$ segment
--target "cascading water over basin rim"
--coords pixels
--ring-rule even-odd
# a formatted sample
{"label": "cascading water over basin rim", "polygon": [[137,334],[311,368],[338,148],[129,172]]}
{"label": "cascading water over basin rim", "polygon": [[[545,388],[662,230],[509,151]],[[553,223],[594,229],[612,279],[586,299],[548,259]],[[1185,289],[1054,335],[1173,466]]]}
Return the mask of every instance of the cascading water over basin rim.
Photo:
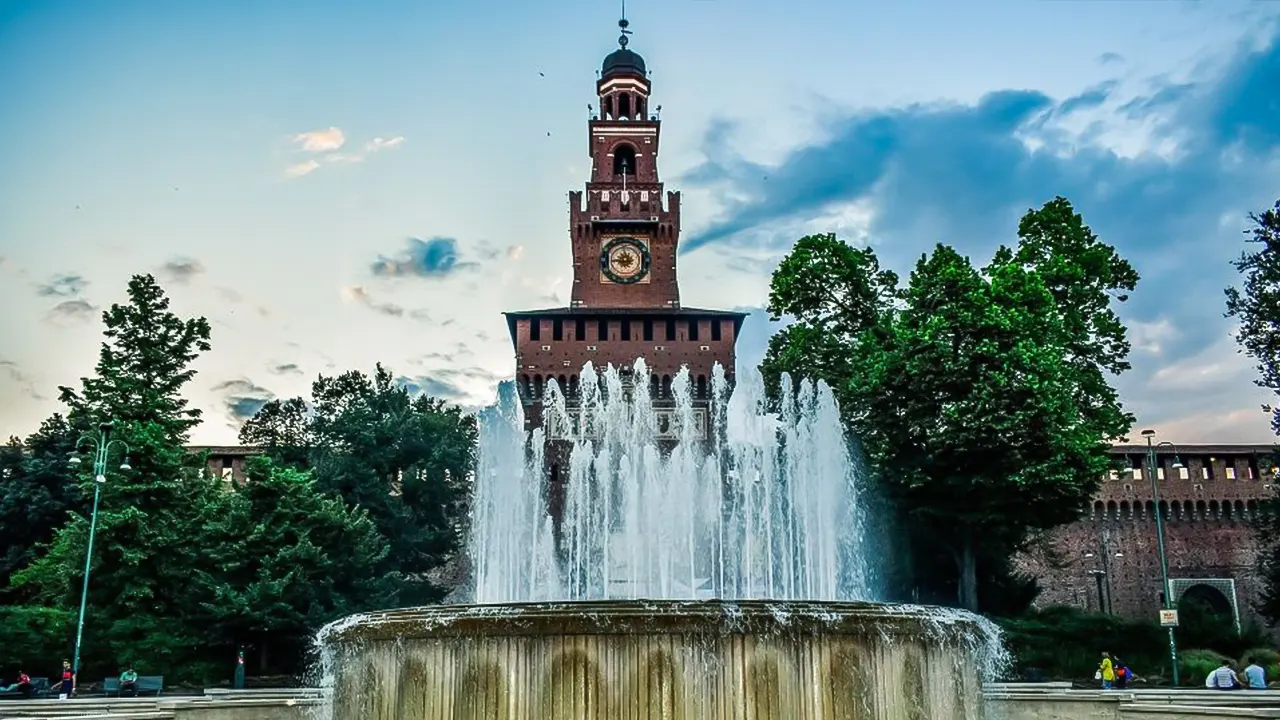
{"label": "cascading water over basin rim", "polygon": [[324,640],[334,644],[414,638],[501,635],[646,634],[805,634],[897,636],[925,637],[933,642],[967,642],[988,632],[989,621],[971,613],[923,606],[867,602],[747,600],[663,600],[632,599],[618,600],[510,603],[422,606],[356,614],[334,623]]}

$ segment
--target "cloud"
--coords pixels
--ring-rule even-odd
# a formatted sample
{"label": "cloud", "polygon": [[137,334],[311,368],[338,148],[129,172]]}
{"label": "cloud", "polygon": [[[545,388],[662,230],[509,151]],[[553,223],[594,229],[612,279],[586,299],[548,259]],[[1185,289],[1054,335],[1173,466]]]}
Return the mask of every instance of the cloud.
{"label": "cloud", "polygon": [[223,405],[232,419],[238,422],[242,422],[251,418],[268,402],[276,397],[272,392],[246,379],[236,379],[217,384],[211,389],[216,393],[221,394]]}
{"label": "cloud", "polygon": [[1119,64],[1125,62],[1125,58],[1120,54],[1113,52],[1105,52],[1098,57],[1097,60],[1100,64],[1106,65],[1111,64]]}
{"label": "cloud", "polygon": [[190,258],[175,258],[168,261],[161,266],[159,273],[161,277],[171,282],[184,285],[189,283],[193,278],[204,273],[205,268],[200,261]]}
{"label": "cloud", "polygon": [[46,400],[45,396],[38,390],[34,378],[23,370],[16,362],[0,358],[0,376],[6,377],[20,388],[23,393],[36,400]]}
{"label": "cloud", "polygon": [[300,366],[294,363],[285,363],[274,365],[270,370],[273,374],[282,375],[299,375],[304,374],[300,367]]}
{"label": "cloud", "polygon": [[413,276],[427,278],[440,278],[448,276],[460,270],[477,267],[476,263],[460,262],[456,239],[447,237],[436,237],[426,240],[411,237],[407,239],[407,248],[395,257],[380,256],[370,268],[374,275],[389,277],[400,277]]}
{"label": "cloud", "polygon": [[343,131],[335,127],[330,127],[326,129],[300,133],[294,136],[293,142],[303,150],[309,152],[326,152],[338,150],[345,144],[346,140]]}
{"label": "cloud", "polygon": [[78,325],[90,322],[98,316],[99,308],[83,299],[61,301],[47,312],[46,319],[53,324],[64,326]]}
{"label": "cloud", "polygon": [[[924,103],[886,109],[852,111],[828,117],[818,138],[765,165],[737,149],[753,146],[747,128],[721,121],[708,128],[702,143],[706,160],[682,177],[685,187],[714,197],[721,212],[684,239],[681,253],[710,252],[728,258],[786,253],[801,231],[812,231],[813,218],[828,218],[832,229],[849,207],[866,208],[865,221],[856,224],[887,265],[903,272],[936,242],[946,242],[981,263],[999,243],[1014,243],[1018,217],[1059,194],[1068,197],[1096,233],[1132,261],[1144,278],[1123,311],[1132,332],[1134,371],[1120,380],[1124,398],[1144,422],[1156,415],[1175,421],[1160,409],[1170,394],[1178,394],[1178,418],[1198,416],[1254,421],[1234,410],[1252,404],[1248,370],[1237,372],[1218,366],[1235,355],[1226,335],[1222,288],[1240,280],[1228,263],[1241,251],[1247,213],[1270,207],[1280,186],[1280,104],[1267,101],[1280,79],[1280,45],[1273,36],[1245,38],[1230,56],[1200,63],[1190,77],[1107,82],[1060,100],[1028,89],[997,90],[971,104]],[[1209,346],[1219,355],[1197,358]],[[1192,384],[1174,390],[1175,378]]]}
{"label": "cloud", "polygon": [[365,151],[371,153],[387,149],[397,148],[405,142],[404,136],[397,136],[387,139],[377,137],[365,144]]}
{"label": "cloud", "polygon": [[341,293],[345,301],[364,305],[382,314],[393,317],[402,317],[405,313],[405,309],[397,304],[374,301],[363,286],[356,285],[343,287]]}
{"label": "cloud", "polygon": [[398,376],[395,381],[397,386],[407,389],[413,396],[424,394],[442,399],[472,410],[477,409],[491,402],[498,383],[502,377],[483,368],[475,367],[464,368],[442,368],[430,370],[415,376]]}
{"label": "cloud", "polygon": [[49,282],[38,286],[37,293],[42,296],[51,297],[78,297],[90,283],[78,274],[55,275]]}
{"label": "cloud", "polygon": [[302,177],[320,168],[320,163],[313,159],[294,164],[285,169],[284,174],[287,179],[294,179]]}
{"label": "cloud", "polygon": [[285,179],[296,179],[310,174],[327,164],[334,165],[355,164],[363,162],[368,155],[401,146],[406,140],[404,136],[397,136],[389,138],[376,137],[364,144],[357,152],[335,152],[346,145],[347,139],[343,131],[335,127],[298,134],[291,139],[300,152],[312,152],[315,156],[288,166],[284,172]]}

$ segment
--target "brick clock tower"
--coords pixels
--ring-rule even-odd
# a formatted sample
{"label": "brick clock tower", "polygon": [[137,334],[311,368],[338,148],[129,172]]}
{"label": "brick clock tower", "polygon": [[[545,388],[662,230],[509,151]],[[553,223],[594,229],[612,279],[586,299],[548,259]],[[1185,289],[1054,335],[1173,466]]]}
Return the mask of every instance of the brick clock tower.
{"label": "brick clock tower", "polygon": [[[584,191],[570,191],[569,235],[574,275],[570,306],[505,313],[516,354],[518,385],[530,429],[541,422],[541,403],[549,379],[556,378],[571,408],[578,398],[578,373],[588,360],[600,370],[611,364],[629,373],[634,360],[643,356],[651,374],[648,379],[625,378],[632,392],[647,385],[663,428],[672,405],[671,381],[683,365],[690,368],[698,422],[705,430],[712,368],[718,361],[732,379],[737,338],[745,313],[682,307],[676,270],[680,228],[680,193],[665,191],[657,169],[661,124],[657,112],[650,108],[651,86],[643,57],[628,48],[628,21],[622,19],[618,49],[605,56],[596,89],[600,109],[589,120],[588,147],[593,169]],[[554,509],[563,460],[560,452],[548,452],[549,480]]]}

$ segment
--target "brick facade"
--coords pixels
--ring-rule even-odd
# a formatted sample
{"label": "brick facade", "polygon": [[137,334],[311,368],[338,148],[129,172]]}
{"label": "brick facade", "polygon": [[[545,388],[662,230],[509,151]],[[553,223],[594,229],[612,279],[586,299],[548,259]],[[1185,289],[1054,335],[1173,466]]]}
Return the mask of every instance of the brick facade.
{"label": "brick facade", "polygon": [[[1164,445],[1157,450],[1157,479],[1170,577],[1176,599],[1193,592],[1223,607],[1232,606],[1242,625],[1258,619],[1252,607],[1261,589],[1256,566],[1258,549],[1248,523],[1263,500],[1273,497],[1277,474],[1269,461],[1271,445]],[[1062,604],[1134,618],[1156,620],[1163,596],[1151,479],[1146,475],[1146,445],[1116,446],[1112,452],[1126,469],[1112,472],[1103,481],[1087,515],[1075,523],[1055,529],[1016,562],[1019,568],[1038,578],[1042,589],[1036,604],[1042,606]]]}

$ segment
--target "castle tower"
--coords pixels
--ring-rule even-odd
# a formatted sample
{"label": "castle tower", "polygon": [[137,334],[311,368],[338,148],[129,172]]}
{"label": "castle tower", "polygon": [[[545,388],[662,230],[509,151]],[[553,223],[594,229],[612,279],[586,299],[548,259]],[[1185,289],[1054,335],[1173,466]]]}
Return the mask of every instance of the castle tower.
{"label": "castle tower", "polygon": [[[735,358],[735,343],[746,313],[682,307],[677,274],[677,253],[680,230],[680,193],[665,191],[658,169],[661,122],[656,108],[651,108],[651,86],[644,58],[627,47],[630,33],[626,19],[620,20],[619,48],[605,56],[596,86],[598,101],[588,125],[588,150],[593,166],[584,190],[570,192],[569,236],[574,277],[569,307],[505,312],[516,355],[516,375],[530,429],[540,423],[545,387],[555,377],[571,406],[578,396],[578,373],[589,360],[599,369],[610,365],[629,370],[636,358],[644,357],[651,377],[628,379],[633,390],[647,386],[659,414],[659,426],[672,404],[671,382],[682,367],[689,367],[695,398],[704,406],[710,394],[712,368],[719,362],[732,377]],[[555,453],[547,453],[553,510],[560,466]],[[705,406],[695,411],[705,428]]]}

